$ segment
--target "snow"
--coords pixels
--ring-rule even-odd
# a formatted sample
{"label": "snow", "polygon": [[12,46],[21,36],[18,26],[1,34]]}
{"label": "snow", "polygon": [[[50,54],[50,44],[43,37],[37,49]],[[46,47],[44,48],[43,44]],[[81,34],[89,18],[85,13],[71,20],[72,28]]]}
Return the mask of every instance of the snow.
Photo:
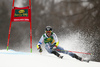
{"label": "snow", "polygon": [[9,51],[4,50],[0,50],[0,67],[100,67],[100,62],[96,62],[90,61],[89,63],[85,62],[82,62],[70,57],[70,56],[62,54],[65,56],[63,57],[65,58],[61,59],[51,54],[45,53],[40,53],[42,54],[38,53],[33,53],[19,52],[12,50],[7,50]]}

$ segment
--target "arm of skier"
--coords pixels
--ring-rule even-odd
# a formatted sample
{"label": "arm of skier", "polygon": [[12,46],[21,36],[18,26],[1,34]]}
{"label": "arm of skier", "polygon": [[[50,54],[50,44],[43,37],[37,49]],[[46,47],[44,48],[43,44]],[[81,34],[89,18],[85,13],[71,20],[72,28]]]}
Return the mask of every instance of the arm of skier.
{"label": "arm of skier", "polygon": [[42,35],[37,45],[37,50],[38,48],[39,52],[42,52],[42,50],[41,46],[44,40],[43,36]]}
{"label": "arm of skier", "polygon": [[54,47],[52,48],[53,50],[56,49],[58,47],[59,43],[57,35],[56,35],[54,32],[53,37],[55,41],[54,45],[53,43]]}

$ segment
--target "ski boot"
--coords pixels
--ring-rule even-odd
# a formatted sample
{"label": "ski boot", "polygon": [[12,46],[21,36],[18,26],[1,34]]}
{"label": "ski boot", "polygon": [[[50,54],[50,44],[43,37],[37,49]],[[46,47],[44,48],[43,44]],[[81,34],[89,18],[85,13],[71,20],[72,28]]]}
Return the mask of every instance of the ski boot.
{"label": "ski boot", "polygon": [[89,64],[89,60],[86,60],[80,57],[75,54],[74,54],[73,58],[75,58],[83,62],[88,62]]}
{"label": "ski boot", "polygon": [[56,51],[55,51],[50,52],[52,53],[58,57],[62,59],[64,57],[62,56]]}
{"label": "ski boot", "polygon": [[59,58],[63,59],[63,56],[59,56]]}

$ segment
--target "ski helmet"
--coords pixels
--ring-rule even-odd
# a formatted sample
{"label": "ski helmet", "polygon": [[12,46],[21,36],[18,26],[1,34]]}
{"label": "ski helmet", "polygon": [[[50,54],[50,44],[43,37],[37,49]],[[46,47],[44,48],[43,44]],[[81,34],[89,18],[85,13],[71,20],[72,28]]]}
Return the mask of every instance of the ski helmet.
{"label": "ski helmet", "polygon": [[50,31],[52,32],[52,27],[50,26],[46,26],[45,32]]}

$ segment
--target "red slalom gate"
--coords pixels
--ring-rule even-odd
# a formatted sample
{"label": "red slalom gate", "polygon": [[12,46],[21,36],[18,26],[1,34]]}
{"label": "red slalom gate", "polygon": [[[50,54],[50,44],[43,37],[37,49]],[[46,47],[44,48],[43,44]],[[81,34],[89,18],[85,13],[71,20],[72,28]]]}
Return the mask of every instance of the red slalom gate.
{"label": "red slalom gate", "polygon": [[32,54],[32,28],[31,15],[31,0],[29,0],[29,6],[25,7],[16,7],[14,6],[15,0],[13,0],[12,8],[11,17],[9,29],[8,37],[7,48],[7,52],[9,47],[10,34],[11,30],[11,26],[12,22],[30,22],[30,51]]}

